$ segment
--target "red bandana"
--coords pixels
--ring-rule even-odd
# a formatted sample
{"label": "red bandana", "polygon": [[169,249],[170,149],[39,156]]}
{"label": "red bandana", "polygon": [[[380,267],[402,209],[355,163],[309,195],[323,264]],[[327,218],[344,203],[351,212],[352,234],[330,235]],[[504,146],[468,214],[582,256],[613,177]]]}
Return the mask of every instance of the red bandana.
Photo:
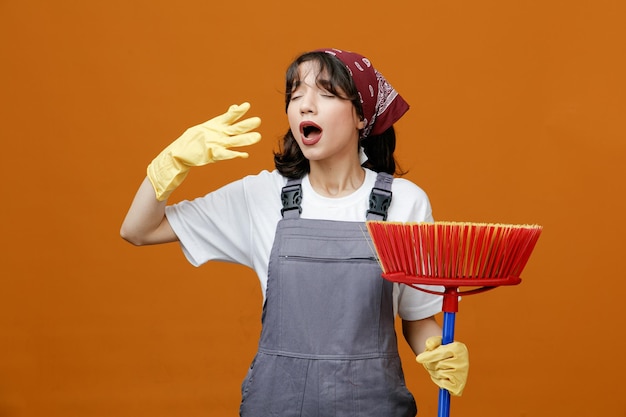
{"label": "red bandana", "polygon": [[360,54],[332,48],[334,49],[323,49],[317,50],[325,52],[334,56],[344,63],[352,77],[358,91],[363,109],[365,124],[362,137],[381,134],[399,120],[410,107],[406,102],[378,71],[374,68],[369,60]]}

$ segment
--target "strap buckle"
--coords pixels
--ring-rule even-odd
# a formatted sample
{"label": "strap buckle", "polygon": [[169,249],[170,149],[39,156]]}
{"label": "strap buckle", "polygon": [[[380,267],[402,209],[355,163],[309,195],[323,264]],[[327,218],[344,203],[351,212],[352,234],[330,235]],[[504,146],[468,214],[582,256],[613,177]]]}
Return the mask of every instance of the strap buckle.
{"label": "strap buckle", "polygon": [[282,188],[281,199],[283,207],[281,210],[281,215],[284,217],[285,212],[297,209],[300,215],[302,211],[301,205],[302,199],[302,189],[301,184],[297,184],[293,185],[288,185]]}
{"label": "strap buckle", "polygon": [[369,215],[379,216],[382,221],[387,220],[387,214],[392,198],[392,192],[390,191],[375,187],[374,187],[370,193],[369,202],[369,208],[367,212],[369,219]]}

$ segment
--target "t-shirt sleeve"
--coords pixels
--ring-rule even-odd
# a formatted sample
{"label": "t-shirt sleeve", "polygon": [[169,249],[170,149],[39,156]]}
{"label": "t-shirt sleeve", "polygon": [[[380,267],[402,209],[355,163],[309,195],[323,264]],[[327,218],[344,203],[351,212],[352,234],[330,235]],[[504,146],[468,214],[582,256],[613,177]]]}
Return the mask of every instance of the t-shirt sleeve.
{"label": "t-shirt sleeve", "polygon": [[185,201],[166,207],[166,216],[171,226],[179,239],[184,254],[190,263],[195,266],[199,266],[210,260],[217,260],[236,263],[251,266],[250,255],[250,215],[246,200],[245,189],[243,180],[238,180],[204,196],[190,201]]}
{"label": "t-shirt sleeve", "polygon": [[[442,296],[428,293],[403,284],[398,284],[398,314],[402,319],[411,321],[424,319],[432,316],[442,311]],[[442,293],[444,287],[434,286],[423,286],[424,288]]]}

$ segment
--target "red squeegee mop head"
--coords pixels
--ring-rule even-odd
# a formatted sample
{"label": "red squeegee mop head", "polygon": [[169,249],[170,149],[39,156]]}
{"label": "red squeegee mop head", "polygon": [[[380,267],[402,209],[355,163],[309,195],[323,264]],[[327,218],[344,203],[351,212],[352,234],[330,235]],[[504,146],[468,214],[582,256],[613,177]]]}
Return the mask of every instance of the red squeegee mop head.
{"label": "red squeegee mop head", "polygon": [[[467,295],[479,293],[502,285],[515,285],[521,282],[520,275],[528,260],[542,231],[542,227],[538,225],[516,225],[458,222],[408,223],[369,221],[367,227],[383,272],[383,278],[395,282],[409,285],[422,291],[442,295],[444,316],[442,344],[452,343],[454,338],[455,314],[458,310],[458,295]],[[450,398],[447,390],[440,388],[438,417],[449,417]],[[420,287],[420,285],[444,286],[444,292],[437,292]],[[459,291],[459,287],[479,287],[463,291]]]}

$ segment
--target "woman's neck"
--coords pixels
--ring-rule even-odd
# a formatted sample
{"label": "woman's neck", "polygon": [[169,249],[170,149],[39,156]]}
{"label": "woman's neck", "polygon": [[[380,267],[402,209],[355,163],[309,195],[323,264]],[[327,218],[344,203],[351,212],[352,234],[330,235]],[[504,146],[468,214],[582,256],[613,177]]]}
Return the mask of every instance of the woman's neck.
{"label": "woman's neck", "polygon": [[359,165],[330,166],[322,164],[311,163],[310,166],[309,180],[312,187],[317,193],[325,197],[337,198],[349,195],[361,187],[365,179],[365,170]]}

